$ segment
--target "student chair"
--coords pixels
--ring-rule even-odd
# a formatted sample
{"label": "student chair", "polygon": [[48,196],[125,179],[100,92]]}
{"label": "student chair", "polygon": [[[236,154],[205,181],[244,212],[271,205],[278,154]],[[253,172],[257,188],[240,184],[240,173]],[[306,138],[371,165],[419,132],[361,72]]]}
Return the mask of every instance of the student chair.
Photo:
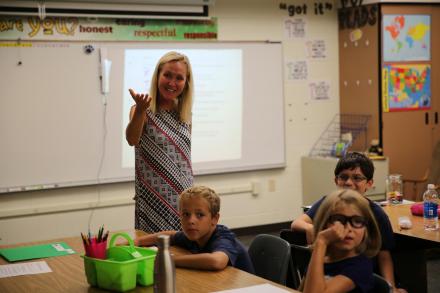
{"label": "student chair", "polygon": [[286,241],[276,236],[265,234],[258,234],[252,241],[249,247],[248,252],[254,267],[256,275],[282,285],[286,285],[287,273],[290,261],[291,261],[291,251],[290,244]]}
{"label": "student chair", "polygon": [[312,251],[307,244],[306,236],[304,232],[297,231],[293,231],[289,229],[282,229],[280,232],[280,237],[290,243],[291,251],[291,259],[290,264],[287,275],[286,285],[294,289],[298,289],[302,280],[305,276],[308,264],[310,260]]}
{"label": "student chair", "polygon": [[374,287],[372,291],[372,292],[379,293],[390,293],[392,292],[392,288],[388,282],[382,277],[376,274],[372,274],[374,275]]}

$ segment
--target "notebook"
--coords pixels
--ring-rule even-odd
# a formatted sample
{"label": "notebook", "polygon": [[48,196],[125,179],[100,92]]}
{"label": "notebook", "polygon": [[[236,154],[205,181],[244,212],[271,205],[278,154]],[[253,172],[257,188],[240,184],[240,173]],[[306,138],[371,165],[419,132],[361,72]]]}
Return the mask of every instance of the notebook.
{"label": "notebook", "polygon": [[10,262],[33,259],[42,258],[75,254],[76,252],[72,249],[64,242],[56,242],[58,243],[45,244],[39,245],[25,246],[10,248],[0,249],[0,255]]}

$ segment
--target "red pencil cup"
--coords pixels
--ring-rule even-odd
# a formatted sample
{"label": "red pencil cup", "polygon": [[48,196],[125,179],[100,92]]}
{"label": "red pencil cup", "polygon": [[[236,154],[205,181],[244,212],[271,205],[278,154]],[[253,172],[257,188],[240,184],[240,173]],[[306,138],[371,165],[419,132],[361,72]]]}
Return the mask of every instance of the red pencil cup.
{"label": "red pencil cup", "polygon": [[87,246],[86,247],[86,255],[93,258],[104,259],[108,258],[107,257],[107,241],[97,242],[96,243],[95,239],[92,239],[91,244]]}

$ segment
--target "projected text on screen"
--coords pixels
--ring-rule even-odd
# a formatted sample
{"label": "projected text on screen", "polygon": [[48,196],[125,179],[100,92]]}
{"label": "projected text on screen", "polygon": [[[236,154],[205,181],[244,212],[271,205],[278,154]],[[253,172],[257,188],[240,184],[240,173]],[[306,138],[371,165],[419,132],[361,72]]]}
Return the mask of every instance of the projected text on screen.
{"label": "projected text on screen", "polygon": [[[239,160],[242,155],[243,88],[242,71],[242,49],[174,49],[177,51],[187,55],[191,63],[194,79],[194,97],[192,125],[192,162],[197,163],[215,161]],[[129,111],[134,102],[128,92],[129,87],[138,92],[149,92],[151,78],[157,62],[169,49],[127,49],[125,52],[123,98],[122,148],[122,168],[134,168],[134,149],[125,142],[125,127],[129,121]]]}

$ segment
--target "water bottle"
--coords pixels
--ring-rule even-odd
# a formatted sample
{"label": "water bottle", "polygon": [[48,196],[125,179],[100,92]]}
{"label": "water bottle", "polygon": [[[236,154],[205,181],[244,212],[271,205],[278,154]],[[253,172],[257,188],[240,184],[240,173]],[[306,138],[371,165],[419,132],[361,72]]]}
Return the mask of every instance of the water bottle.
{"label": "water bottle", "polygon": [[175,293],[175,266],[174,261],[171,256],[169,248],[169,235],[159,235],[158,238],[158,251],[155,259],[154,268],[154,293]]}
{"label": "water bottle", "polygon": [[435,188],[435,184],[428,184],[427,190],[423,193],[423,206],[424,226],[425,230],[438,230],[438,204],[439,196]]}

